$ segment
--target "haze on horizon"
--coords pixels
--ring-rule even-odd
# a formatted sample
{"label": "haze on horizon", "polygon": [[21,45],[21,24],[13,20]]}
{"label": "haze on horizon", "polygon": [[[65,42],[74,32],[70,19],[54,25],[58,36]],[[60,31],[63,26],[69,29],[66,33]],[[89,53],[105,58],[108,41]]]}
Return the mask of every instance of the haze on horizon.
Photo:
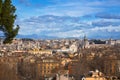
{"label": "haze on horizon", "polygon": [[13,1],[13,5],[15,5],[17,9],[16,13],[17,15],[16,23],[14,24],[19,24],[20,26],[20,28],[19,35],[23,35],[27,36],[28,35],[32,37],[34,37],[36,34],[39,38],[41,36],[52,37],[63,38],[74,37],[78,37],[76,38],[82,37],[86,34],[88,38],[107,38],[107,39],[111,37],[116,39],[120,39],[120,1],[118,0],[11,0]]}

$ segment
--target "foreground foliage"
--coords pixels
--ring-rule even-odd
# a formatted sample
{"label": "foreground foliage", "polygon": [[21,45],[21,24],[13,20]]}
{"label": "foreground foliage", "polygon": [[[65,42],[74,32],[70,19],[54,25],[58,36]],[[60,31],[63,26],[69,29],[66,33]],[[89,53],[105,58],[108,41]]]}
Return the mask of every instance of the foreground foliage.
{"label": "foreground foliage", "polygon": [[5,38],[3,43],[7,44],[5,43],[11,43],[13,39],[17,34],[19,30],[19,26],[17,25],[16,29],[14,26],[14,24],[16,17],[16,15],[14,14],[16,10],[15,6],[13,6],[11,0],[0,0],[0,32],[1,30],[4,34]]}

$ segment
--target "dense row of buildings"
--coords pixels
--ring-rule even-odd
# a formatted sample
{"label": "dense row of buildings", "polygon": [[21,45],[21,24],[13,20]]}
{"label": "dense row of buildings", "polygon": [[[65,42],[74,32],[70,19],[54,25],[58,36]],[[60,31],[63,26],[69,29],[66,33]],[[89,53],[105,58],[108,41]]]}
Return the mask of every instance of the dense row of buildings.
{"label": "dense row of buildings", "polygon": [[[85,36],[83,40],[75,39],[70,39],[50,40],[42,40],[22,39],[15,39],[12,44],[3,44],[2,42],[2,38],[0,41],[0,65],[4,64],[3,68],[1,65],[0,69],[4,70],[0,73],[1,76],[0,79],[4,79],[4,74],[8,75],[9,73],[8,74],[4,68],[8,68],[8,69],[13,71],[14,72],[10,74],[13,75],[11,74],[15,75],[8,80],[12,80],[12,78],[15,78],[17,80],[42,80],[46,79],[51,80],[74,80],[87,79],[89,80],[96,77],[94,76],[93,78],[93,74],[94,75],[99,75],[95,73],[97,72],[92,73],[92,76],[89,75],[89,71],[91,70],[98,69],[103,72],[104,75],[100,75],[99,77],[101,77],[100,80],[108,79],[104,77],[107,76],[116,76],[120,74],[120,57],[119,59],[120,52],[119,47],[120,41],[118,40],[113,40],[111,39],[102,41],[105,43],[103,44],[96,44],[95,41],[91,40],[88,40]],[[95,58],[98,57],[98,60]]]}
{"label": "dense row of buildings", "polygon": [[120,44],[120,40],[111,40],[113,39],[105,40],[98,40],[105,43],[101,43],[95,44],[97,43],[93,40],[89,40],[85,37],[82,39],[64,39],[48,40],[41,40],[25,39],[14,39],[12,44],[8,44],[4,45],[3,43],[3,39],[0,39],[0,48],[1,50],[10,51],[32,51],[36,52],[34,51],[47,50],[62,51],[68,51],[74,53],[79,51],[79,49],[84,48],[100,47],[105,47],[113,45],[117,45]]}

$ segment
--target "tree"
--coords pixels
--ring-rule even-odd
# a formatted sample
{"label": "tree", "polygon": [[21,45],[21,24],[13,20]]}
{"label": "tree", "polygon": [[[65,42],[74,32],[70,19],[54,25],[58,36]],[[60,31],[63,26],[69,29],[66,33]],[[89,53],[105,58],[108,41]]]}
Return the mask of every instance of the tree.
{"label": "tree", "polygon": [[0,0],[0,32],[1,30],[4,34],[5,38],[3,43],[7,44],[5,43],[11,43],[14,37],[18,34],[19,28],[18,24],[16,28],[15,29],[14,24],[16,17],[16,15],[14,14],[16,10],[15,6],[13,6],[11,0]]}

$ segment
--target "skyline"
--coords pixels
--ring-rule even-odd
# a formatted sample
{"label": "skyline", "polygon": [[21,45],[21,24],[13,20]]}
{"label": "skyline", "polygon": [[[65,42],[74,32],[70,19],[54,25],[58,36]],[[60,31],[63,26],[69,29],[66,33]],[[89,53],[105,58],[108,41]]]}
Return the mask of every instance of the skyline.
{"label": "skyline", "polygon": [[19,36],[20,35],[30,35],[34,37],[35,35],[38,37],[42,36],[51,37],[64,38],[75,37],[80,38],[84,36],[85,35],[87,35],[88,38],[108,38],[113,37],[111,38],[116,38],[120,39],[120,35],[119,37],[120,31],[120,4],[119,0],[76,0],[12,0],[13,4],[14,6],[15,4],[17,11],[16,9],[17,18],[15,24],[21,25],[20,26]]}

